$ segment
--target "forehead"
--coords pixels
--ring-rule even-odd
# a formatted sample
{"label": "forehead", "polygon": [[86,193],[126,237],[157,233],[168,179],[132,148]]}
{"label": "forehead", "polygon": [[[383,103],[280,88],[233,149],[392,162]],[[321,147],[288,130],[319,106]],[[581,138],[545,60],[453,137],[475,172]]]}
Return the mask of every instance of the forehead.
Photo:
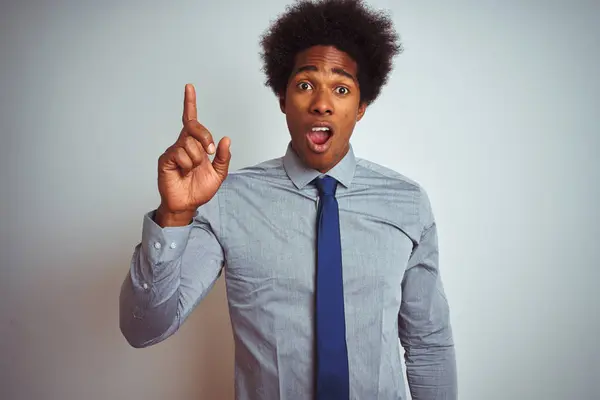
{"label": "forehead", "polygon": [[316,67],[320,70],[329,70],[333,68],[341,68],[352,74],[355,74],[357,70],[357,63],[346,53],[332,46],[313,46],[297,54],[296,56],[294,69],[308,65],[312,65]]}

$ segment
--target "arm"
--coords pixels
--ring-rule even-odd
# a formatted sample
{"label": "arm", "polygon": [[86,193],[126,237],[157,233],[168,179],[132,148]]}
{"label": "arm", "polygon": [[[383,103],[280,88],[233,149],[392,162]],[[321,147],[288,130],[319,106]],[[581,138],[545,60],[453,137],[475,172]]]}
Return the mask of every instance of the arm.
{"label": "arm", "polygon": [[155,211],[144,215],[141,243],[136,246],[131,261],[130,269],[121,287],[120,299],[120,329],[127,341],[135,348],[145,347],[161,342],[176,332],[199,302],[203,299],[214,285],[221,272],[224,261],[223,252],[215,234],[219,227],[218,196],[215,196],[210,202],[200,207],[190,224],[182,226],[162,227],[154,221]]}
{"label": "arm", "polygon": [[454,345],[449,314],[449,307],[444,291],[438,267],[438,246],[436,226],[426,194],[422,191],[423,200],[422,211],[424,226],[420,240],[410,257],[402,284],[402,302],[399,315],[399,336],[405,351],[405,359],[407,370],[408,383],[413,400],[457,400],[457,377]]}

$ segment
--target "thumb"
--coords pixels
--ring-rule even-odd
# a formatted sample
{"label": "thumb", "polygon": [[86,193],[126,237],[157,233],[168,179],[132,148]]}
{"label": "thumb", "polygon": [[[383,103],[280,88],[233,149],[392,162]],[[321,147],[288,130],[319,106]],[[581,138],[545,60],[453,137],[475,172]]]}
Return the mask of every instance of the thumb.
{"label": "thumb", "polygon": [[223,137],[219,142],[217,149],[216,154],[212,162],[213,168],[217,173],[223,182],[227,176],[231,157],[230,148],[231,140],[227,137]]}

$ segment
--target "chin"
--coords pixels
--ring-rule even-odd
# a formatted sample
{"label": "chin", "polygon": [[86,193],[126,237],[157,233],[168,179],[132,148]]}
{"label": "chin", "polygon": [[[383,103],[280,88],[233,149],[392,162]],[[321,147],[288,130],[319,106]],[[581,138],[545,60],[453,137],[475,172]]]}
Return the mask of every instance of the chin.
{"label": "chin", "polygon": [[320,154],[316,154],[308,150],[301,157],[304,163],[310,168],[317,170],[321,172],[325,172],[332,168],[332,162],[331,158],[328,153]]}
{"label": "chin", "polygon": [[323,172],[327,171],[333,167],[335,156],[335,150],[332,145],[335,143],[331,143],[325,151],[319,152],[314,151],[309,144],[305,140],[304,136],[299,143],[292,141],[292,146],[299,157],[307,167]]}

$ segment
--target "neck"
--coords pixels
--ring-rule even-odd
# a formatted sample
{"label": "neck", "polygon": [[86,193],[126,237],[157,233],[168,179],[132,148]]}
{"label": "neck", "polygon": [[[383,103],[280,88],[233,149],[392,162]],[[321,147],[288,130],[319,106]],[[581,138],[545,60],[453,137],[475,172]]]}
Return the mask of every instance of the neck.
{"label": "neck", "polygon": [[349,150],[349,143],[339,155],[337,155],[336,160],[332,164],[325,168],[317,169],[318,171],[322,173],[326,173],[332,169],[338,164],[342,161],[347,154]]}

